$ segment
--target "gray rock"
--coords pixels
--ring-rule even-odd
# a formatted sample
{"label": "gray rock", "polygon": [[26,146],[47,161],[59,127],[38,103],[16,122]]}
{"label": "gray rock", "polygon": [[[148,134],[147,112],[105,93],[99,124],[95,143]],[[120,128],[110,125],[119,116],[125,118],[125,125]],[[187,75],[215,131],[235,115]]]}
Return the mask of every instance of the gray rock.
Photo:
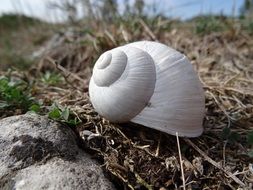
{"label": "gray rock", "polygon": [[27,115],[14,116],[0,120],[0,189],[15,189],[19,190],[28,189],[108,189],[114,189],[113,185],[105,177],[100,166],[78,147],[76,143],[76,136],[72,130],[43,116],[39,116],[35,114],[25,114]]}

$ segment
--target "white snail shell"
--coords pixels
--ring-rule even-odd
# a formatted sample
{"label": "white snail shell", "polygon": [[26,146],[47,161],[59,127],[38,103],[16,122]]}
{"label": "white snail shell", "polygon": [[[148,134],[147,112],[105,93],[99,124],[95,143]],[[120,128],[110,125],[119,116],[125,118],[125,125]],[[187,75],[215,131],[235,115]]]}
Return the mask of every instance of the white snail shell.
{"label": "white snail shell", "polygon": [[171,48],[160,43],[147,41],[141,41],[128,44],[108,51],[102,54],[95,64],[89,86],[90,99],[93,106],[98,113],[113,122],[120,123],[130,121],[136,123],[174,135],[178,132],[179,136],[195,137],[201,135],[203,131],[202,123],[205,111],[204,94],[201,83],[191,64],[186,56]]}

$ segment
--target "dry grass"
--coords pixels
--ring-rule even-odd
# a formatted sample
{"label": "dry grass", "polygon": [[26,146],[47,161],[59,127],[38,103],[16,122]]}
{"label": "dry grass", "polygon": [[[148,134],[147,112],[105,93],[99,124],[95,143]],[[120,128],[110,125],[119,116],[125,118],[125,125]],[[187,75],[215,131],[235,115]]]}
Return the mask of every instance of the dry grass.
{"label": "dry grass", "polygon": [[[137,20],[138,28],[130,27],[126,24],[104,26],[100,23],[94,23],[93,32],[83,32],[79,30],[54,37],[54,46],[50,45],[41,55],[42,59],[35,67],[30,70],[30,77],[36,77],[46,70],[57,70],[62,73],[67,81],[67,85],[48,86],[38,81],[34,95],[39,99],[43,100],[45,104],[53,100],[64,106],[68,106],[83,122],[75,128],[80,135],[81,146],[86,150],[91,152],[102,164],[103,168],[107,171],[120,189],[178,189],[183,188],[183,180],[185,180],[185,189],[236,189],[240,187],[244,189],[251,189],[253,184],[253,170],[252,165],[253,159],[248,154],[252,147],[247,144],[246,136],[253,128],[253,41],[251,36],[235,24],[228,31],[213,33],[200,37],[192,32],[192,28],[181,25],[169,30],[163,30],[158,23],[154,29],[142,20]],[[181,160],[179,154],[176,137],[130,123],[119,125],[113,124],[99,116],[90,105],[88,94],[88,84],[92,69],[92,65],[98,56],[104,51],[128,42],[143,40],[157,40],[170,46],[186,54],[198,72],[205,89],[206,99],[206,115],[204,121],[204,133],[201,137],[192,139],[180,138]],[[182,167],[184,171],[184,178],[182,178],[181,171]]]}

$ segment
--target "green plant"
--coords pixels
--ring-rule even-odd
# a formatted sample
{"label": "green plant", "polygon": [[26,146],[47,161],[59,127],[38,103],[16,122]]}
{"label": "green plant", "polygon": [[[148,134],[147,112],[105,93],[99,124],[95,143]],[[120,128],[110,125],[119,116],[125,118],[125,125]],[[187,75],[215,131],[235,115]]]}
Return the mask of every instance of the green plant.
{"label": "green plant", "polygon": [[51,106],[51,108],[48,114],[48,117],[57,121],[59,121],[67,124],[71,126],[75,126],[79,124],[81,121],[77,116],[73,114],[68,107],[61,107],[55,103]]}
{"label": "green plant", "polygon": [[55,85],[61,83],[59,82],[63,82],[63,78],[59,73],[55,73],[47,71],[46,72],[41,78],[41,81],[46,84],[49,85]]}
{"label": "green plant", "polygon": [[35,111],[39,111],[39,104],[37,104],[33,97],[29,94],[28,85],[27,83],[21,80],[16,81],[12,81],[10,78],[4,77],[0,77],[0,112],[5,110],[5,109],[12,110],[20,109],[23,113],[29,110]]}
{"label": "green plant", "polygon": [[224,30],[225,26],[225,22],[221,21],[223,20],[214,16],[200,16],[195,19],[195,33],[200,35],[209,34],[213,32],[218,32]]}

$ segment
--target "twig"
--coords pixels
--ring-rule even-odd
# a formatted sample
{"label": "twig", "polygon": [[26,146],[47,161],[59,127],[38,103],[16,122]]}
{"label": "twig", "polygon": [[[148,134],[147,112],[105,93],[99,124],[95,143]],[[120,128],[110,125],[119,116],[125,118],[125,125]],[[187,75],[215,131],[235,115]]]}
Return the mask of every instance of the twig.
{"label": "twig", "polygon": [[239,75],[240,74],[235,74],[235,75],[231,77],[223,83],[223,86],[225,86],[230,82],[237,78]]}
{"label": "twig", "polygon": [[54,60],[50,57],[48,57],[44,58],[56,66],[56,68],[62,72],[63,76],[68,84],[69,84],[75,89],[80,90],[82,89],[80,89],[75,86],[68,80],[69,76],[71,76],[79,81],[84,84],[86,83],[86,81],[82,79],[77,75],[67,70],[63,67],[60,65]]}
{"label": "twig", "polygon": [[147,25],[142,19],[139,19],[140,24],[141,24],[147,33],[148,33],[152,40],[158,41],[155,35],[154,34]]}
{"label": "twig", "polygon": [[212,159],[204,152],[199,148],[189,139],[184,138],[184,141],[195,149],[198,153],[204,157],[204,159],[217,168],[224,172],[227,176],[231,178],[238,184],[244,187],[245,187],[245,184],[238,178],[230,172],[226,170],[216,162]]}
{"label": "twig", "polygon": [[148,189],[148,190],[152,190],[153,188],[153,186],[149,184],[143,179],[141,177],[137,172],[134,172],[135,176],[137,180],[137,184],[138,183],[142,185]]}
{"label": "twig", "polygon": [[162,134],[161,136],[161,131],[159,134],[159,138],[158,143],[155,154],[156,157],[160,156],[159,155],[160,145]]}
{"label": "twig", "polygon": [[176,132],[176,136],[178,149],[179,156],[180,162],[181,173],[182,177],[183,185],[183,189],[186,190],[185,179],[183,165],[181,153],[180,144],[178,134],[178,132]]}
{"label": "twig", "polygon": [[135,144],[137,143],[132,142],[131,143],[133,147],[146,152],[148,154],[153,157],[158,157],[156,155],[152,153],[148,150],[146,149],[151,146],[149,145],[139,146]]}
{"label": "twig", "polygon": [[223,148],[223,166],[225,166],[226,162],[226,146],[228,141],[227,139],[224,143]]}
{"label": "twig", "polygon": [[236,120],[228,114],[225,109],[216,98],[212,92],[208,91],[208,92],[212,97],[217,105],[222,111],[226,116],[228,120],[228,124],[227,128],[230,128],[231,124],[231,120]]}
{"label": "twig", "polygon": [[112,174],[120,179],[126,184],[127,184],[128,187],[132,190],[134,190],[134,187],[130,184],[128,180],[123,177],[119,172],[116,172],[112,169],[108,168],[108,169],[111,173]]}
{"label": "twig", "polygon": [[244,96],[246,95],[253,96],[253,94],[248,92],[242,91],[239,90],[234,88],[228,87],[211,86],[209,86],[204,83],[204,84],[203,88],[206,89],[215,90],[219,92],[220,89],[228,91],[232,91],[243,95]]}
{"label": "twig", "polygon": [[115,39],[112,35],[108,30],[106,30],[104,31],[106,36],[113,42],[113,45],[117,46],[116,40]]}
{"label": "twig", "polygon": [[[231,120],[235,120],[230,116],[229,115],[226,111],[225,109],[219,102],[211,91],[208,91],[208,92],[213,98],[218,107],[221,109],[226,116],[228,120],[228,123],[227,128],[230,128],[231,124]],[[227,140],[226,140],[223,146],[223,164],[225,167],[226,159],[226,150]]]}
{"label": "twig", "polygon": [[65,74],[65,77],[69,77],[70,75],[74,78],[78,80],[83,83],[85,83],[85,80],[81,79],[78,75],[75,74],[70,72],[71,71],[66,70],[65,68],[60,65],[54,60],[50,57],[46,57],[45,59],[54,64],[54,66],[55,64],[57,68]]}
{"label": "twig", "polygon": [[122,25],[121,27],[121,31],[123,38],[125,41],[125,42],[129,43],[129,39],[128,34],[124,29]]}

